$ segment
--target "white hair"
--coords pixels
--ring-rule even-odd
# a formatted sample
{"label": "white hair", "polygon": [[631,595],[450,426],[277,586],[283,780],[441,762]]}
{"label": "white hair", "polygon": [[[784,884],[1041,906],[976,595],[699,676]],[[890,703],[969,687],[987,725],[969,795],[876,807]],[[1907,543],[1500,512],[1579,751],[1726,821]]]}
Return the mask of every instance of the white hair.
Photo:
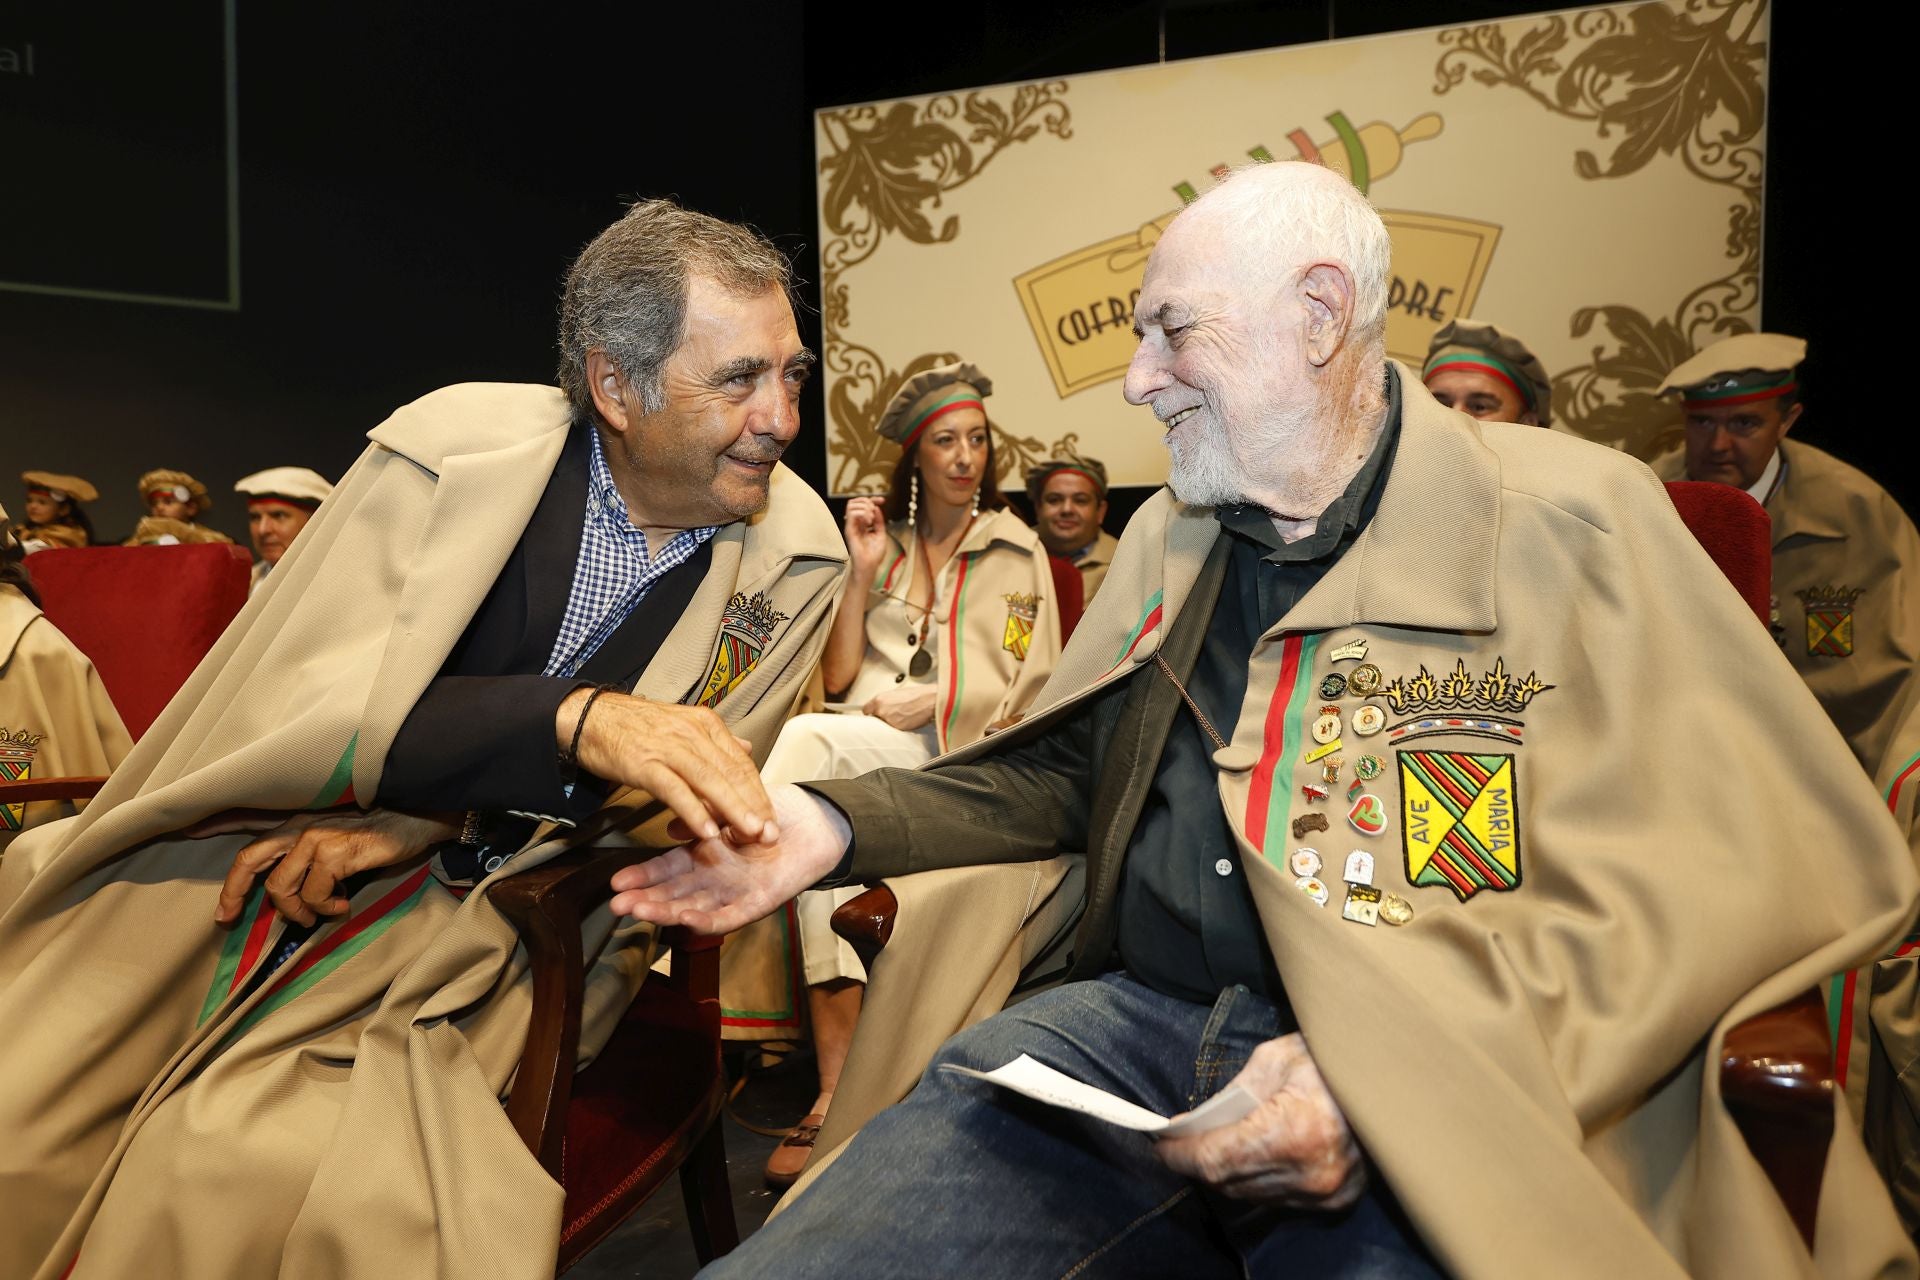
{"label": "white hair", "polygon": [[1373,205],[1348,179],[1320,165],[1302,161],[1278,161],[1242,166],[1188,207],[1188,213],[1202,211],[1225,232],[1252,285],[1269,289],[1281,287],[1292,270],[1315,261],[1335,262],[1348,270],[1354,289],[1354,334],[1368,345],[1383,345],[1392,249],[1387,231]]}

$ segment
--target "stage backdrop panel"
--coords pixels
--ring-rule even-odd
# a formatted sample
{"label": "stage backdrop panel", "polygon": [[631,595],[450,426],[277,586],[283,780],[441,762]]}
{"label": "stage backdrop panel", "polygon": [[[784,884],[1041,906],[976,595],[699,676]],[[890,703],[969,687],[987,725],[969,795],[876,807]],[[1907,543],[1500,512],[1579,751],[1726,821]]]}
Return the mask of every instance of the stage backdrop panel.
{"label": "stage backdrop panel", "polygon": [[1230,167],[1264,159],[1318,161],[1350,177],[1378,206],[1395,242],[1388,349],[1417,366],[1436,327],[1458,315],[1493,321],[1524,337],[1554,375],[1554,426],[1649,457],[1677,441],[1677,409],[1652,395],[1664,372],[1702,345],[1758,325],[1767,0],[1686,0],[1561,11],[1492,24],[1398,33],[825,110],[816,113],[831,490],[837,494],[879,490],[898,451],[871,430],[886,401],[918,370],[961,357],[988,372],[1003,483],[1036,460],[1074,450],[1104,459],[1115,484],[1161,484],[1167,465],[1156,422],[1122,400],[1120,382],[1133,348],[1131,309],[1149,250],[1172,216]]}

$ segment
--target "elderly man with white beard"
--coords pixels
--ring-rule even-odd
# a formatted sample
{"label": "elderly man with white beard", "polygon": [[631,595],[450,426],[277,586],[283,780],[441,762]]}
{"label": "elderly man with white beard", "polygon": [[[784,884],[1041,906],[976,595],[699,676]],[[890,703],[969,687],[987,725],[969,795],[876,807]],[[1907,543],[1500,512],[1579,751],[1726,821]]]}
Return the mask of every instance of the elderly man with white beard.
{"label": "elderly man with white beard", "polygon": [[[1902,840],[1818,709],[1639,462],[1570,437],[1476,420],[1442,407],[1383,350],[1389,243],[1379,216],[1346,180],[1313,165],[1282,162],[1238,173],[1186,209],[1157,244],[1143,280],[1126,398],[1165,424],[1172,478],[1130,523],[1107,581],[1026,721],[923,768],[774,790],[777,847],[704,839],[617,873],[615,909],[642,919],[729,930],[815,884],[913,876],[1085,854],[1085,900],[1065,981],[948,1038],[910,1095],[865,1124],[715,1276],[1770,1276],[1911,1274],[1913,1254],[1847,1125],[1829,1155],[1816,1255],[1806,1248],[1724,1110],[1713,1065],[1726,1029],[1894,941],[1912,915],[1916,880]],[[1162,1115],[1195,1109],[1232,1085],[1246,1096],[1211,1126],[1159,1138],[1005,1092],[975,1077],[1026,1056]],[[914,1018],[979,1018],[981,997],[899,951],[917,924],[904,910],[873,983],[913,979]],[[1781,832],[1817,827],[1845,857],[1811,868]],[[997,925],[976,910],[953,935],[976,949]],[[853,1047],[900,1043],[869,1015]]]}

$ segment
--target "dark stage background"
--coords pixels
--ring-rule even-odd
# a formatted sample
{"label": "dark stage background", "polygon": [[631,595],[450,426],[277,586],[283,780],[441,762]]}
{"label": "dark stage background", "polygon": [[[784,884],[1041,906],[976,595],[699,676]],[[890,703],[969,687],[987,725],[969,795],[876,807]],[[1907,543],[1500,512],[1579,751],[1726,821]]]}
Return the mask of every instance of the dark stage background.
{"label": "dark stage background", "polygon": [[[551,379],[557,284],[570,257],[635,195],[671,195],[710,213],[753,222],[795,253],[809,307],[818,305],[811,110],[819,106],[1110,68],[1176,58],[1501,17],[1552,6],[1453,0],[1109,5],[980,0],[961,6],[867,5],[767,0],[699,5],[337,2],[322,6],[245,5],[237,15],[238,310],[0,290],[0,492],[18,515],[20,469],[80,472],[104,490],[94,516],[103,536],[122,537],[137,517],[136,475],[156,465],[189,469],[217,494],[211,524],[245,537],[232,480],[264,465],[304,464],[336,478],[360,451],[364,433],[397,405],[449,381]],[[38,41],[35,76],[0,75],[0,279],[222,300],[228,288],[223,83],[207,42],[220,40],[222,0],[90,4],[79,26],[69,5],[12,1],[0,10],[0,49]],[[1832,76],[1811,6],[1794,0],[1773,14],[1764,322],[1811,339],[1803,436],[1870,470],[1913,510],[1915,491],[1864,407],[1864,383],[1835,373],[1859,308],[1838,306],[1834,247],[1863,240],[1851,196],[1832,175],[1871,172],[1848,162],[1852,137],[1815,101]],[[819,391],[807,403],[809,431],[788,458],[813,483],[825,476]],[[27,218],[21,193],[53,189],[63,198],[57,217]],[[179,120],[199,129],[191,146],[177,143]],[[802,315],[802,332],[818,343],[816,317]]]}

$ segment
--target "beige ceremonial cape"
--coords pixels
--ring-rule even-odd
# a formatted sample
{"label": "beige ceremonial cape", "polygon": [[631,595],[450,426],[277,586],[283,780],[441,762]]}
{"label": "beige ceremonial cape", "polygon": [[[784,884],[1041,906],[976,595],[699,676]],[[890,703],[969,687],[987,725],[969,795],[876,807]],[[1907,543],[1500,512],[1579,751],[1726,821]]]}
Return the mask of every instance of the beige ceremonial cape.
{"label": "beige ceremonial cape", "polygon": [[[81,817],[28,834],[0,874],[0,1196],[0,1276],[548,1276],[554,1267],[562,1194],[516,1138],[499,1105],[523,1042],[531,993],[514,932],[479,887],[462,901],[419,866],[396,867],[354,896],[350,915],[317,931],[279,971],[249,984],[283,928],[256,896],[239,928],[224,932],[210,922],[219,882],[244,836],[191,841],[168,834],[231,805],[303,810],[374,797],[387,750],[413,701],[435,675],[522,535],[570,428],[566,401],[553,387],[474,384],[442,389],[402,409],[371,433],[372,444],[92,806]],[[710,571],[635,689],[666,702],[710,699],[731,728],[763,755],[816,662],[844,568],[844,546],[824,504],[791,472],[775,469],[769,510],[714,535]],[[604,907],[586,925],[590,971],[583,1048],[596,1048],[642,976],[653,949],[644,931],[615,930]],[[618,843],[652,811],[644,796],[624,791],[584,830],[542,832],[496,875],[515,874],[575,845]]]}
{"label": "beige ceremonial cape", "polygon": [[[1060,629],[1048,557],[1036,534],[1005,507],[976,519],[934,582],[932,626],[938,629],[938,687],[934,720],[940,751],[972,742],[984,735],[988,725],[1026,709],[1053,673],[1060,651]],[[889,550],[871,596],[902,592],[920,554],[915,537],[904,521],[888,525]],[[901,647],[897,636],[868,634],[869,643]],[[910,650],[888,651],[903,671]]]}
{"label": "beige ceremonial cape", "polygon": [[1081,574],[1083,585],[1083,604],[1090,606],[1111,567],[1119,540],[1102,528],[1096,539],[1081,556],[1072,561]]}
{"label": "beige ceremonial cape", "polygon": [[[1218,761],[1220,804],[1237,837],[1266,934],[1305,1038],[1360,1141],[1446,1269],[1463,1277],[1914,1276],[1916,1260],[1850,1126],[1840,1125],[1827,1166],[1816,1254],[1811,1257],[1722,1105],[1715,1063],[1727,1028],[1891,947],[1913,919],[1917,879],[1898,830],[1811,697],[1637,461],[1579,440],[1444,411],[1403,369],[1404,433],[1375,517],[1322,580],[1254,647],[1246,700]],[[900,877],[901,917],[873,973],[873,1007],[891,982],[914,988],[914,1019],[964,1025],[983,1004],[914,943],[965,905],[910,903],[916,872],[971,859],[1046,857],[1052,824],[1019,751],[1112,681],[1161,678],[1148,664],[1173,630],[1221,528],[1211,514],[1159,494],[1134,518],[1108,580],[1035,710],[1022,725],[927,767],[822,788],[854,821],[856,877]],[[1101,804],[1143,780],[1097,773],[1087,816],[1087,891],[1074,977],[1107,966],[1120,855],[1132,833],[1112,828]],[[1345,856],[1356,847],[1374,854],[1375,885],[1412,905],[1403,927],[1346,920]],[[1026,866],[990,917],[952,930],[967,948],[1006,940],[1014,902],[1060,914]],[[1331,798],[1316,802],[1301,787],[1324,777],[1307,726],[1330,700],[1349,725]],[[1365,661],[1381,669],[1382,731],[1352,737],[1354,697],[1322,686]],[[1326,906],[1296,885],[1288,856],[1309,843],[1326,852]],[[868,1010],[853,1050],[912,1040]],[[846,1097],[857,1063],[851,1059],[829,1124],[886,1099]],[[1381,768],[1347,799],[1363,756]],[[978,762],[948,786],[941,773]]]}
{"label": "beige ceremonial cape", "polygon": [[[93,665],[17,588],[0,584],[0,781],[78,776],[95,777],[109,774],[132,749],[132,742]],[[20,832],[75,813],[75,805],[62,801],[42,801],[30,805],[0,806],[0,857]]]}

